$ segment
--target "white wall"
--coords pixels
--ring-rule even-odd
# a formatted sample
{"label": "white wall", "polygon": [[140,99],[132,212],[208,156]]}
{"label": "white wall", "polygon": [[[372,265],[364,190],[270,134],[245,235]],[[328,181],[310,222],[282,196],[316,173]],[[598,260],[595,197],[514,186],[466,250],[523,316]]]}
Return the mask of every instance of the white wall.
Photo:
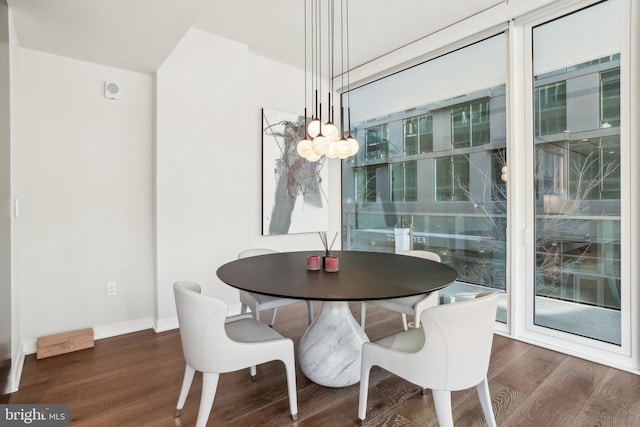
{"label": "white wall", "polygon": [[[130,331],[134,324],[147,328],[152,325],[154,268],[153,261],[153,76],[146,75],[65,58],[27,49],[19,49],[20,76],[17,106],[19,156],[15,160],[16,196],[21,202],[21,215],[16,220],[15,268],[20,294],[21,335],[23,342],[44,335],[86,327],[97,327],[96,336],[114,334],[120,329]],[[117,101],[103,98],[104,80],[119,82],[123,98]],[[106,281],[117,282],[118,295],[106,297]]]}
{"label": "white wall", "polygon": [[0,8],[0,395],[5,394],[5,390],[9,388],[12,382],[11,370],[12,356],[12,312],[11,249],[11,169],[10,158],[11,152],[10,121],[11,117],[10,110],[10,19],[6,3],[1,3]]}
{"label": "white wall", "polygon": [[[15,254],[19,244],[16,238],[16,220],[12,217],[11,236],[11,247],[12,253],[11,276],[12,285],[11,294],[11,328],[12,340],[11,344],[12,352],[12,371],[11,375],[12,383],[8,385],[11,392],[17,391],[24,361],[21,331],[21,323],[20,314],[22,310],[19,303],[21,293],[18,284],[19,277],[16,265],[16,258]],[[11,11],[9,11],[9,36],[10,70],[10,101],[11,117],[10,121],[11,139],[11,165],[12,170],[11,185],[11,195],[12,199],[16,193],[17,181],[14,171],[19,157],[18,142],[19,137],[18,124],[19,110],[17,106],[17,96],[20,78],[19,71],[19,48]]]}
{"label": "white wall", "polygon": [[[302,112],[304,81],[302,71],[250,54],[246,46],[196,30],[190,30],[162,66],[157,73],[156,213],[157,217],[157,330],[164,330],[176,326],[172,284],[175,280],[194,280],[205,286],[205,292],[216,295],[231,304],[230,311],[238,311],[238,291],[217,280],[216,271],[219,266],[236,258],[238,252],[249,247],[267,247],[279,250],[301,250],[322,248],[317,234],[305,234],[261,237],[261,107],[290,112]],[[330,234],[338,230],[340,221],[340,164],[334,161],[329,170],[330,211]]]}

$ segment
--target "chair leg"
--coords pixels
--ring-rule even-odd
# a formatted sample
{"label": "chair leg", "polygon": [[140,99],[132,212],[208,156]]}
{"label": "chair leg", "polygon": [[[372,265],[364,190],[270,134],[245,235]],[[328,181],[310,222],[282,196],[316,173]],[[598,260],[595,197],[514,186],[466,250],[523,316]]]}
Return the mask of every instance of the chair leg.
{"label": "chair leg", "polygon": [[256,365],[252,365],[251,367],[250,365],[250,373],[252,381],[253,382],[255,382],[257,377],[257,374]]}
{"label": "chair leg", "polygon": [[308,313],[308,324],[311,325],[313,321],[314,318],[313,313],[313,301],[309,300],[306,301]]}
{"label": "chair leg", "polygon": [[255,306],[250,307],[252,316],[255,320],[260,321],[260,305],[258,304],[253,305]]}
{"label": "chair leg", "polygon": [[490,427],[496,427],[496,423],[494,413],[492,407],[487,378],[485,377],[476,387],[487,425]]}
{"label": "chair leg", "polygon": [[245,303],[241,304],[241,314],[246,314],[248,309],[248,307]]}
{"label": "chair leg", "polygon": [[361,426],[366,417],[366,414],[368,395],[369,380],[371,365],[369,364],[362,363],[361,368],[361,374],[359,394],[358,412],[358,416]]}
{"label": "chair leg", "polygon": [[408,327],[406,315],[405,313],[401,313],[401,318],[403,326],[403,330],[406,331],[408,330]]}
{"label": "chair leg", "polygon": [[190,389],[195,372],[195,369],[190,366],[191,365],[186,364],[185,369],[182,385],[174,417],[178,417],[180,416]]}
{"label": "chair leg", "polygon": [[291,352],[291,357],[287,357],[285,364],[288,392],[290,411],[293,421],[297,421],[297,415],[298,411],[297,402],[296,381],[295,374],[295,363],[293,354],[293,348]]}
{"label": "chair leg", "polygon": [[414,328],[419,328],[420,326],[420,319],[421,313],[416,313],[414,309],[413,322]]}
{"label": "chair leg", "polygon": [[365,328],[366,308],[366,304],[365,302],[361,302],[360,324],[360,325],[364,331]]}
{"label": "chair leg", "polygon": [[213,403],[219,379],[219,373],[203,373],[203,378],[202,391],[199,410],[196,422],[196,427],[206,427]]}
{"label": "chair leg", "polygon": [[275,323],[275,321],[277,312],[277,308],[273,308],[272,313],[271,319],[269,324],[270,328],[271,326],[272,328]]}
{"label": "chair leg", "polygon": [[436,411],[438,422],[440,427],[454,427],[453,421],[451,403],[451,391],[436,390],[432,390],[432,394]]}

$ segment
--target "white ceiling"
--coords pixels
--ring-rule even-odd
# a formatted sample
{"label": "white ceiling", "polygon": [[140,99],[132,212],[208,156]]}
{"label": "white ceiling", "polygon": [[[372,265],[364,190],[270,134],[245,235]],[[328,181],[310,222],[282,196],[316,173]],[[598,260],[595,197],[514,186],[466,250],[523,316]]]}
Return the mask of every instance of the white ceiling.
{"label": "white ceiling", "polygon": [[[95,63],[146,73],[154,73],[189,28],[194,28],[245,44],[252,53],[300,68],[304,67],[303,39],[304,35],[303,0],[7,0],[13,17],[19,44],[24,47]],[[376,58],[505,1],[500,0],[349,0],[350,61],[352,68]],[[336,0],[336,10],[341,2]]]}

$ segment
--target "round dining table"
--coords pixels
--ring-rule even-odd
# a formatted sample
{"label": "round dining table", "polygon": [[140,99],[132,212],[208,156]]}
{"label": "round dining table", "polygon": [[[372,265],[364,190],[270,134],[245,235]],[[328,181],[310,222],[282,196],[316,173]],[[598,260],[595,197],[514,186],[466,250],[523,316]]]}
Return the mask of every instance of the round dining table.
{"label": "round dining table", "polygon": [[454,282],[458,273],[448,265],[417,257],[387,253],[350,251],[332,251],[331,256],[338,258],[338,272],[326,272],[321,265],[319,270],[307,270],[307,257],[316,255],[322,257],[325,252],[303,251],[299,252],[281,252],[238,259],[222,265],[217,271],[219,279],[237,289],[284,298],[323,301],[321,311],[305,332],[298,347],[298,363],[305,376],[315,383],[329,387],[345,387],[359,382],[362,345],[370,340],[351,313],[347,302],[407,297],[434,292]]}

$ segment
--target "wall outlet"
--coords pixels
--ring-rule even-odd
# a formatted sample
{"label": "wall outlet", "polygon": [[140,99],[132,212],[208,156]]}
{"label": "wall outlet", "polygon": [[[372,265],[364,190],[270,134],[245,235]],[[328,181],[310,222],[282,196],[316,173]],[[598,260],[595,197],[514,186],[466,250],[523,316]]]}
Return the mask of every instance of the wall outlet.
{"label": "wall outlet", "polygon": [[108,281],[106,287],[106,295],[109,296],[113,296],[117,295],[117,289],[116,282],[110,281]]}

